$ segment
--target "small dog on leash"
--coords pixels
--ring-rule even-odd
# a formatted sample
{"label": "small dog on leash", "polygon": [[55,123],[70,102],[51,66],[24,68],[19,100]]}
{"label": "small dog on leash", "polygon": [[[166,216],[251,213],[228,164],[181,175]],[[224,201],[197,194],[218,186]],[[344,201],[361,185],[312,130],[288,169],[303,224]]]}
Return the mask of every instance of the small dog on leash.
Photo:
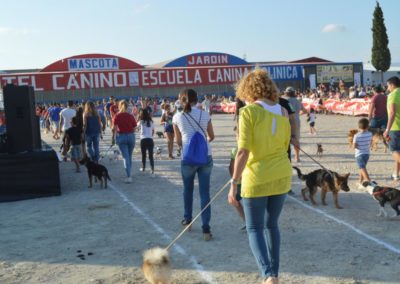
{"label": "small dog on leash", "polygon": [[177,150],[177,157],[180,157],[181,155],[181,150],[182,150],[180,146]]}
{"label": "small dog on leash", "polygon": [[164,133],[160,131],[157,131],[156,134],[158,137],[159,138],[164,138]]}
{"label": "small dog on leash", "polygon": [[380,205],[379,212],[377,215],[378,217],[382,216],[387,217],[387,213],[384,208],[385,204],[389,203],[392,208],[396,213],[391,217],[396,217],[400,215],[400,209],[399,211],[400,201],[400,190],[395,188],[378,186],[376,183],[366,181],[362,183],[363,186],[368,192]]}
{"label": "small dog on leash", "polygon": [[156,147],[156,154],[155,152],[156,156],[155,154],[156,159],[162,160],[162,148],[158,147]]}
{"label": "small dog on leash", "polygon": [[104,181],[104,188],[107,188],[107,180],[111,180],[110,175],[109,177],[108,171],[106,167],[100,164],[97,164],[90,159],[89,157],[85,156],[79,163],[86,166],[88,172],[89,180],[89,188],[92,188],[92,178],[94,175],[96,183],[97,179],[100,180],[100,187],[103,188],[103,179]]}
{"label": "small dog on leash", "polygon": [[121,154],[119,150],[114,150],[112,154],[111,154],[109,158],[110,162],[113,162],[114,163],[118,161]]}
{"label": "small dog on leash", "polygon": [[322,157],[323,153],[324,149],[323,151],[322,144],[318,143],[317,144],[317,150],[316,154],[318,157]]}
{"label": "small dog on leash", "polygon": [[155,247],[148,250],[144,252],[143,257],[143,263],[142,268],[145,278],[152,284],[169,284],[171,281],[171,277],[172,273],[168,251],[159,247]]}
{"label": "small dog on leash", "polygon": [[337,209],[342,209],[338,202],[338,192],[341,190],[347,192],[351,190],[348,186],[348,180],[350,173],[343,175],[343,176],[333,171],[329,171],[324,169],[319,169],[312,172],[308,174],[303,175],[298,167],[293,167],[297,172],[298,176],[300,180],[305,181],[306,187],[301,190],[302,195],[304,200],[306,201],[310,200],[306,196],[306,192],[309,191],[309,197],[313,205],[318,205],[314,199],[315,194],[316,194],[319,186],[321,189],[321,200],[323,205],[327,205],[326,201],[326,194],[329,190],[333,193],[333,197],[335,205]]}

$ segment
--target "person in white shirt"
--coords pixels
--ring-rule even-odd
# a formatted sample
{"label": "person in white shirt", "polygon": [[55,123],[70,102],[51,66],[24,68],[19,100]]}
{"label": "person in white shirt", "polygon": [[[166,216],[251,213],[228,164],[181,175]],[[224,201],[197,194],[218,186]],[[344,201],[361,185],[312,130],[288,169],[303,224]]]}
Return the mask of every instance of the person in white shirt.
{"label": "person in white shirt", "polygon": [[372,133],[368,131],[369,123],[368,119],[363,118],[358,121],[359,131],[354,137],[353,140],[353,147],[355,150],[355,156],[359,169],[359,181],[361,185],[365,181],[370,181],[370,178],[366,168],[367,163],[369,159],[371,142],[372,138]]}
{"label": "person in white shirt", "polygon": [[310,130],[310,134],[312,135],[316,135],[317,133],[315,128],[315,124],[316,116],[314,108],[310,108],[310,112],[309,112],[307,120],[309,124]]}
{"label": "person in white shirt", "polygon": [[149,113],[146,109],[141,109],[139,115],[139,122],[138,124],[140,128],[140,142],[142,158],[142,168],[139,169],[144,172],[146,167],[146,152],[148,152],[150,162],[151,170],[151,174],[154,175],[154,143],[153,139],[154,131],[154,124],[151,117]]}
{"label": "person in white shirt", "polygon": [[64,109],[60,112],[60,125],[59,125],[62,132],[64,132],[71,127],[71,119],[76,116],[76,111],[73,107],[74,105],[73,101],[68,101],[68,107]]}

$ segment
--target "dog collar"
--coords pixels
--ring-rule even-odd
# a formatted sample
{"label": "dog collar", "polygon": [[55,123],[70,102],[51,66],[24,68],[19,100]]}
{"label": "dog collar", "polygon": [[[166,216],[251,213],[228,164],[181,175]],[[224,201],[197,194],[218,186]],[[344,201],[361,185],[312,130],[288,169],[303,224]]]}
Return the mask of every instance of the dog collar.
{"label": "dog collar", "polygon": [[382,188],[382,189],[378,191],[373,193],[373,196],[382,195],[388,191],[389,189],[386,187]]}

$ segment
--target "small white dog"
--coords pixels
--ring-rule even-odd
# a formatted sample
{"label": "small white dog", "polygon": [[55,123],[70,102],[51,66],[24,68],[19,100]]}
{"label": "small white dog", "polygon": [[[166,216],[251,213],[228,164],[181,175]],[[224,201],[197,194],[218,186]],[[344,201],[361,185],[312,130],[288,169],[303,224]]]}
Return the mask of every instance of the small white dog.
{"label": "small white dog", "polygon": [[169,256],[167,250],[159,247],[155,247],[148,250],[144,252],[143,257],[143,263],[142,268],[145,278],[152,284],[169,284],[171,281],[171,274],[172,274]]}
{"label": "small white dog", "polygon": [[109,158],[110,162],[114,162],[113,163],[117,162],[120,158],[121,153],[120,152],[119,150],[115,150],[110,154]]}
{"label": "small white dog", "polygon": [[155,152],[156,156],[155,154],[156,158],[158,158],[160,160],[162,160],[162,148],[158,147],[156,147],[156,154]]}

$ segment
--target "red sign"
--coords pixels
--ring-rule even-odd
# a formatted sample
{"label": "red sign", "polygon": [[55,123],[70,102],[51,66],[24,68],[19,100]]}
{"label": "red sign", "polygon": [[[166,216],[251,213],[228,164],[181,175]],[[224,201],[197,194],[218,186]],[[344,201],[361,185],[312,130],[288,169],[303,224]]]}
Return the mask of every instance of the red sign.
{"label": "red sign", "polygon": [[191,68],[174,68],[152,69],[137,69],[113,71],[72,72],[56,72],[46,73],[42,72],[34,73],[14,74],[0,75],[0,85],[4,85],[10,83],[17,85],[31,85],[37,91],[75,90],[79,89],[102,88],[135,87],[149,88],[154,87],[170,87],[194,85],[203,85],[226,84],[237,82],[244,74],[252,69],[252,66],[240,67],[239,66],[233,67],[227,66],[211,68],[207,67]]}

